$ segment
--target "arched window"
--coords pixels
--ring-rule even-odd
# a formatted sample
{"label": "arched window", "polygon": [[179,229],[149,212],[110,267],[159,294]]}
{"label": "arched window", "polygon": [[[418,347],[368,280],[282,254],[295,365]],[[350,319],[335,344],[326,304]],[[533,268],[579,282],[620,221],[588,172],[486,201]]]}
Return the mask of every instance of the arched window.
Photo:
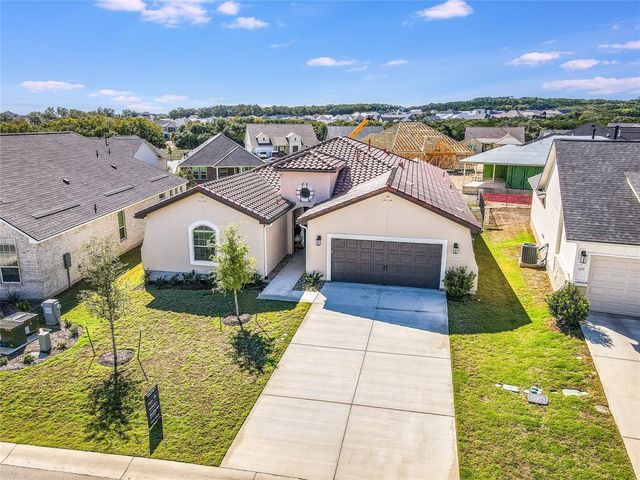
{"label": "arched window", "polygon": [[217,228],[213,225],[206,222],[199,222],[189,227],[190,235],[190,244],[191,250],[190,255],[192,264],[206,265],[210,265],[214,264],[212,257],[216,255],[217,241]]}

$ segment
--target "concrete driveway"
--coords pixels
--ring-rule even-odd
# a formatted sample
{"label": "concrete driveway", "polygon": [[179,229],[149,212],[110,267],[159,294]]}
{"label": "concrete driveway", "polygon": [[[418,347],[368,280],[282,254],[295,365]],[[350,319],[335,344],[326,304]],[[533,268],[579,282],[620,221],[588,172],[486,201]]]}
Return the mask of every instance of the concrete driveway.
{"label": "concrete driveway", "polygon": [[611,412],[622,436],[636,475],[640,479],[640,402],[640,318],[591,313],[587,321],[581,326],[600,378],[604,388]]}
{"label": "concrete driveway", "polygon": [[458,469],[446,302],[444,293],[433,290],[340,283],[329,283],[323,288],[222,462],[221,466],[308,479],[458,479]]}

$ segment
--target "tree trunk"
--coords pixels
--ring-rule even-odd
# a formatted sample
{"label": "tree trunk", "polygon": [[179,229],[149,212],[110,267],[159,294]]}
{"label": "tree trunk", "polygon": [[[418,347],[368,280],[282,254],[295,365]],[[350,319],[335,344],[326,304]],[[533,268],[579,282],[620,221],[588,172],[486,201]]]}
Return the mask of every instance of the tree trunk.
{"label": "tree trunk", "polygon": [[235,305],[236,317],[238,321],[240,328],[243,329],[243,327],[242,323],[240,319],[239,305],[238,301],[237,290],[234,290],[234,301]]}
{"label": "tree trunk", "polygon": [[114,390],[117,396],[118,384],[118,379],[117,356],[117,351],[115,335],[114,322],[110,320],[111,337],[112,345],[113,359],[114,381]]}

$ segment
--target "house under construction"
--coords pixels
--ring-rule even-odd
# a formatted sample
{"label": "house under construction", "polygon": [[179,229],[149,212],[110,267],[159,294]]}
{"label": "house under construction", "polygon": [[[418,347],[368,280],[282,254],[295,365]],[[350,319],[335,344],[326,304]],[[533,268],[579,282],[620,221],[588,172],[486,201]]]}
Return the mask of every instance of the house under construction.
{"label": "house under construction", "polygon": [[451,170],[460,168],[460,162],[474,154],[472,150],[467,146],[420,122],[401,122],[377,134],[369,135],[363,139],[364,143],[369,143],[373,146],[384,149],[401,156],[412,159],[417,158],[444,169]]}

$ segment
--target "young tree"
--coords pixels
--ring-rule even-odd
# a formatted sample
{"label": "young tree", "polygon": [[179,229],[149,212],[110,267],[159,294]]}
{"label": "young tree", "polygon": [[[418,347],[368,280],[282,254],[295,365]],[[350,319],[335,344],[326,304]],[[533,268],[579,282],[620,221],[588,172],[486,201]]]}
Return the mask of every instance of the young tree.
{"label": "young tree", "polygon": [[105,237],[101,239],[93,238],[83,249],[83,257],[79,265],[79,270],[87,288],[80,293],[81,300],[85,302],[86,307],[91,315],[109,323],[113,357],[114,387],[117,392],[118,373],[117,362],[117,351],[115,335],[115,322],[121,318],[126,312],[129,299],[127,286],[118,280],[126,268],[117,255],[115,245],[110,239]]}
{"label": "young tree", "polygon": [[241,326],[238,299],[238,293],[244,286],[252,281],[255,275],[255,268],[256,260],[252,257],[248,257],[249,248],[240,235],[234,225],[229,225],[224,232],[222,241],[218,247],[217,253],[213,259],[218,263],[215,274],[217,285],[217,289],[224,292],[233,291],[236,315]]}

